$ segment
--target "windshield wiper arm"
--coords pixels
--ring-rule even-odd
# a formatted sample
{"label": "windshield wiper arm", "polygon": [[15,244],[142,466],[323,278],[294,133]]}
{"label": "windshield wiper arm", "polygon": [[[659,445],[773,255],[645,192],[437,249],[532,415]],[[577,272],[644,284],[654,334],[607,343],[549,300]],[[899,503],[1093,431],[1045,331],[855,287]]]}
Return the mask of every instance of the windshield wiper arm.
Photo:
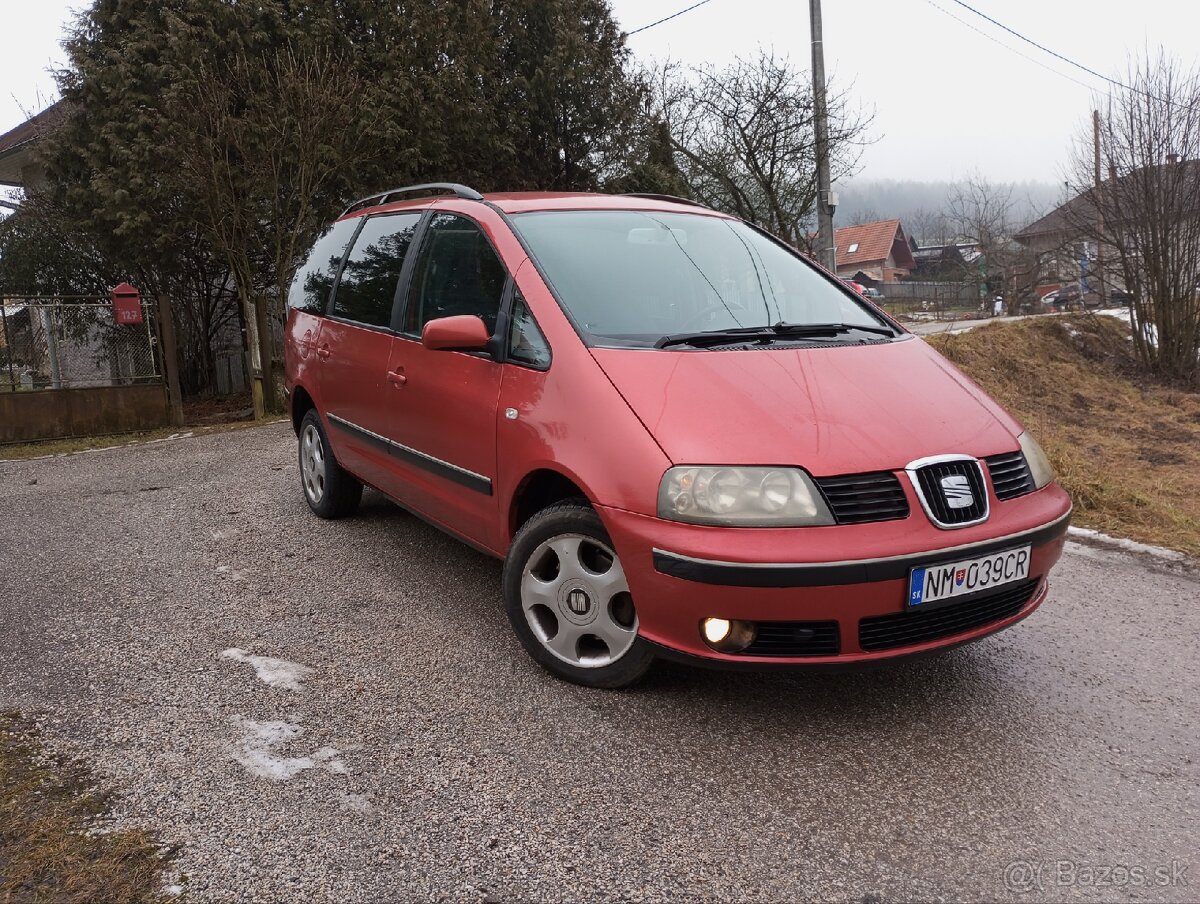
{"label": "windshield wiper arm", "polygon": [[812,324],[779,322],[770,328],[776,335],[828,335],[854,331],[859,331],[891,337],[895,337],[896,333],[892,328],[840,323],[822,323]]}
{"label": "windshield wiper arm", "polygon": [[777,336],[772,327],[750,327],[746,328],[736,328],[670,335],[664,335],[654,343],[654,348],[661,348],[677,345],[692,345],[698,347],[751,340],[771,339]]}

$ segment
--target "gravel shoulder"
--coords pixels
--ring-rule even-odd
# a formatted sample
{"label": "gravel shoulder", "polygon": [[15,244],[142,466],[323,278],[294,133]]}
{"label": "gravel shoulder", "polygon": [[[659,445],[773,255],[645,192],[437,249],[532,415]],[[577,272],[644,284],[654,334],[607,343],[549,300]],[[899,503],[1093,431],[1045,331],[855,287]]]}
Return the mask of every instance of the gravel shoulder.
{"label": "gravel shoulder", "polygon": [[[1200,778],[1195,707],[1200,694],[1200,580],[1183,568],[1071,543],[1044,607],[1010,631],[943,656],[864,672],[792,676],[731,674],[660,665],[636,690],[595,692],[556,682],[527,659],[505,622],[498,592],[500,567],[369,492],[356,519],[327,524],[311,517],[300,496],[291,428],[279,425],[0,467],[0,707],[30,714],[57,747],[87,760],[117,790],[120,824],[146,828],[181,850],[171,875],[194,901],[702,899],[765,900],[1196,900],[1200,883]],[[1059,861],[1091,867],[1183,865],[1183,881],[1156,887],[1089,883],[1055,868]],[[1022,888],[1008,865],[1027,861],[1041,868],[1039,887]]]}

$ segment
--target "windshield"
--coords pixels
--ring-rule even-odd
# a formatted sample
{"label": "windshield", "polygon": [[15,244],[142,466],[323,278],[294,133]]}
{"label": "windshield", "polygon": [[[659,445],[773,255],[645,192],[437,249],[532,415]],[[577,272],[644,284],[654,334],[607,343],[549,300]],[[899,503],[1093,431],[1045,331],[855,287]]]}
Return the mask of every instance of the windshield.
{"label": "windshield", "polygon": [[513,219],[542,271],[573,319],[593,344],[647,347],[671,338],[701,333],[768,330],[778,324],[846,327],[844,333],[862,327],[874,332],[874,340],[891,333],[886,323],[791,252],[740,221],[703,215],[634,211],[555,211],[518,214]]}

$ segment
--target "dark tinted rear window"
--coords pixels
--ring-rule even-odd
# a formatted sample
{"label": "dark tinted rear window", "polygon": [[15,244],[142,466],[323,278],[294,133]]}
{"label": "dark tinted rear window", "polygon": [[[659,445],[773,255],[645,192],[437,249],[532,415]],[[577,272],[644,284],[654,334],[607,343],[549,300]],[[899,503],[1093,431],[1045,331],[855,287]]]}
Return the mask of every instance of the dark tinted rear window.
{"label": "dark tinted rear window", "polygon": [[393,303],[401,269],[420,218],[420,212],[371,217],[363,225],[345,262],[336,290],[333,308],[334,316],[373,326],[386,327],[390,325]]}
{"label": "dark tinted rear window", "polygon": [[288,306],[312,313],[324,313],[342,256],[360,220],[350,219],[335,223],[320,236],[306,258],[299,266],[289,292]]}

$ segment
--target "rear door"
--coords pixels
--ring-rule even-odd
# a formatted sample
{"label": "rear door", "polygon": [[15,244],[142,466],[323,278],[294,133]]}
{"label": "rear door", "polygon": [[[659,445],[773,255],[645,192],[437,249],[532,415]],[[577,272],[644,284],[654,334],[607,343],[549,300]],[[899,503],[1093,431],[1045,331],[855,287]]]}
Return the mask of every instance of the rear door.
{"label": "rear door", "polygon": [[321,328],[328,308],[337,274],[346,249],[359,225],[359,220],[342,220],[329,227],[317,240],[306,258],[298,268],[288,295],[288,314],[284,345],[285,369],[290,391],[299,385],[312,396],[320,409],[322,405],[320,395],[321,358],[316,354]]}
{"label": "rear door", "polygon": [[408,483],[401,498],[455,533],[489,548],[500,548],[497,508],[493,485],[496,472],[496,415],[503,367],[483,352],[428,351],[420,342],[421,329],[432,319],[456,315],[477,315],[494,332],[500,307],[510,283],[505,266],[479,225],[464,215],[435,211],[427,224],[414,265],[398,337],[394,340],[388,369],[396,400],[392,432],[399,447],[394,451]]}
{"label": "rear door", "polygon": [[397,479],[388,441],[392,403],[387,375],[393,333],[391,327],[400,279],[421,215],[419,211],[366,217],[351,246],[337,280],[330,310],[317,341],[317,353],[320,358],[322,403],[334,450],[340,463],[367,483],[395,496]]}

